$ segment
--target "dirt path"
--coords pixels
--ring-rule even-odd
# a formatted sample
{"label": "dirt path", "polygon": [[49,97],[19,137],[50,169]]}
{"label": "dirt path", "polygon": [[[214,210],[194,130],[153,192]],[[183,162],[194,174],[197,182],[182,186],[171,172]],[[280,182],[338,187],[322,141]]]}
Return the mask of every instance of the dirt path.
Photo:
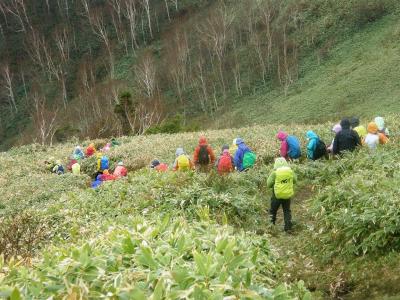
{"label": "dirt path", "polygon": [[313,227],[312,220],[310,220],[308,210],[310,200],[314,194],[313,186],[305,185],[299,189],[295,197],[292,201],[291,208],[294,225],[292,233],[288,234],[283,231],[283,213],[281,209],[278,213],[277,225],[271,227],[269,233],[271,236],[271,245],[282,264],[282,280],[286,282],[294,282],[299,280],[303,280],[309,290],[313,292],[318,291],[315,295],[316,299],[327,297],[328,290],[326,286],[318,285],[318,278],[324,274],[315,267],[314,259],[308,255],[306,248],[308,245],[307,241],[310,237],[309,234]]}

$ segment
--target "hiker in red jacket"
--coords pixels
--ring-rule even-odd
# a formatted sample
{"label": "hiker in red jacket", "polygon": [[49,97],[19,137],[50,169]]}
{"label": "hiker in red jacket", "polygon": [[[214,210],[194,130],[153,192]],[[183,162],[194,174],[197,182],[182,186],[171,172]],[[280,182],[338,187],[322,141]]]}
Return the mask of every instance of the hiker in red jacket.
{"label": "hiker in red jacket", "polygon": [[197,169],[198,169],[202,172],[208,172],[211,166],[214,164],[215,160],[215,156],[213,151],[211,147],[208,145],[207,140],[204,136],[201,136],[199,140],[199,144],[196,148],[194,152],[194,155],[193,160]]}
{"label": "hiker in red jacket", "polygon": [[85,153],[87,157],[91,157],[92,156],[96,153],[96,149],[94,143],[91,143],[86,149],[86,153]]}
{"label": "hiker in red jacket", "polygon": [[169,167],[168,166],[166,163],[162,163],[158,160],[156,159],[151,162],[150,168],[155,170],[159,172],[167,172]]}
{"label": "hiker in red jacket", "polygon": [[220,156],[215,164],[219,175],[225,175],[230,173],[234,171],[234,167],[233,158],[230,153],[229,150],[229,146],[225,144],[222,148],[222,152]]}
{"label": "hiker in red jacket", "polygon": [[128,172],[126,167],[124,165],[122,161],[120,161],[114,171],[113,175],[117,178],[119,178],[126,177]]}
{"label": "hiker in red jacket", "polygon": [[117,177],[109,173],[109,170],[104,170],[102,175],[101,176],[101,181],[112,181],[117,179]]}

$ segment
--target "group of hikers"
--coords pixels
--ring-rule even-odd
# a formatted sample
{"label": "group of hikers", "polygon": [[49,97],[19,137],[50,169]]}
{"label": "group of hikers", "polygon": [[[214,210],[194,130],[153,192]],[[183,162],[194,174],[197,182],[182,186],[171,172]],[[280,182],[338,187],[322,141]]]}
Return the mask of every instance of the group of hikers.
{"label": "group of hikers", "polygon": [[119,142],[114,138],[103,147],[97,150],[93,142],[83,151],[80,145],[76,146],[72,154],[69,158],[66,168],[65,168],[60,159],[55,161],[53,157],[45,161],[47,169],[58,175],[61,175],[68,171],[75,175],[81,175],[81,164],[84,159],[96,156],[96,172],[94,176],[94,181],[90,184],[95,189],[103,183],[101,182],[115,180],[121,178],[126,177],[128,173],[127,169],[122,161],[119,161],[113,172],[110,172],[110,162],[107,153],[114,147],[119,145]]}
{"label": "group of hikers", "polygon": [[[329,154],[336,155],[341,155],[344,151],[352,152],[359,146],[366,146],[375,151],[379,144],[386,144],[389,140],[389,130],[385,127],[385,123],[383,117],[376,117],[374,121],[369,123],[367,128],[360,124],[359,118],[354,117],[350,119],[344,119],[339,123],[333,126],[332,131],[335,135],[331,143],[327,146],[319,136],[312,130],[306,132],[307,144],[307,151],[306,155],[308,159],[316,161],[321,158],[328,157]],[[294,136],[290,136],[282,131],[277,134],[277,139],[281,141],[280,156],[292,160],[299,159],[302,155],[299,140]]]}
{"label": "group of hikers", "polygon": [[[177,148],[175,154],[176,158],[172,166],[172,171],[182,171],[197,170],[201,172],[207,172],[214,168],[221,175],[230,173],[237,169],[239,172],[245,171],[253,167],[256,161],[256,156],[253,151],[249,148],[241,138],[234,139],[232,145],[223,145],[221,151],[220,155],[216,157],[212,148],[208,143],[206,138],[203,135],[199,140],[198,146],[194,150],[193,158],[186,154],[183,148]],[[150,167],[158,171],[163,172],[168,171],[169,167],[166,163],[162,163],[157,159],[152,161]]]}
{"label": "group of hikers", "polygon": [[[306,154],[307,158],[314,161],[332,155],[341,155],[345,152],[352,152],[358,147],[365,145],[374,151],[379,144],[386,144],[389,140],[390,135],[382,117],[377,117],[365,128],[356,117],[343,119],[340,123],[333,126],[332,131],[335,135],[328,147],[314,131],[309,131],[305,134],[307,139]],[[239,138],[234,139],[231,145],[223,145],[220,154],[216,157],[212,148],[207,141],[206,137],[201,136],[198,144],[194,151],[193,158],[186,154],[183,148],[177,148],[175,154],[175,160],[172,166],[172,171],[185,171],[196,170],[200,172],[208,172],[214,168],[220,175],[225,175],[235,171],[244,172],[252,168],[256,161],[256,155],[245,143],[243,139]],[[279,131],[276,137],[281,143],[278,156],[275,160],[274,169],[267,180],[267,187],[272,189],[271,207],[269,212],[272,224],[275,224],[278,210],[282,206],[284,217],[284,230],[290,233],[292,226],[290,205],[294,192],[294,185],[297,180],[296,175],[289,165],[288,161],[295,161],[302,157],[301,145],[298,138],[283,131]],[[126,177],[128,172],[122,161],[118,163],[113,173],[110,172],[110,164],[106,153],[113,147],[120,144],[114,139],[98,151],[93,144],[88,145],[84,154],[80,146],[76,147],[66,168],[76,175],[80,175],[80,161],[95,154],[97,158],[97,172],[91,185],[95,189],[104,182]],[[171,167],[155,158],[150,164],[150,168],[159,172],[167,172]],[[53,165],[49,168],[56,174],[64,174],[64,168],[59,160]]]}
{"label": "group of hikers", "polygon": [[[359,118],[355,117],[350,119],[344,118],[340,123],[333,126],[332,131],[335,135],[330,145],[328,147],[313,130],[306,133],[307,141],[307,158],[314,161],[324,157],[328,157],[329,153],[333,155],[341,155],[345,152],[353,152],[357,147],[366,146],[373,152],[379,145],[383,145],[388,143],[390,135],[388,128],[385,127],[385,123],[383,117],[377,117],[365,127],[360,124]],[[287,160],[295,160],[301,157],[300,143],[295,136],[290,136],[281,131],[276,135],[277,139],[281,141],[280,157],[275,160],[274,170],[267,180],[267,187],[273,189],[270,210],[271,223],[275,225],[277,212],[280,206],[282,206],[284,217],[284,231],[290,232],[292,225],[290,205],[291,199],[294,195],[294,185],[297,179],[296,175],[289,166]]]}

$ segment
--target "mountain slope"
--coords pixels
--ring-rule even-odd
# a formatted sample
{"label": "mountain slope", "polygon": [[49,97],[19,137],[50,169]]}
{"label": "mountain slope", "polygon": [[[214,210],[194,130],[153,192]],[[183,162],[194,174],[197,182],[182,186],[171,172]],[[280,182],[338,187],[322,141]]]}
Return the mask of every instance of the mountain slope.
{"label": "mountain slope", "polygon": [[[220,1],[164,0],[144,1],[122,0],[87,1],[66,0],[59,2],[24,0],[5,0],[0,3],[0,108],[0,140],[3,148],[34,141],[45,145],[75,137],[82,139],[146,133],[185,131],[212,126],[226,128],[266,121],[305,121],[336,119],[345,114],[371,115],[389,111],[398,90],[398,73],[395,67],[398,62],[398,22],[400,3],[394,0],[301,0]],[[374,98],[382,100],[379,110],[372,110]]]}
{"label": "mountain slope", "polygon": [[253,95],[238,99],[229,112],[222,117],[221,125],[236,117],[245,124],[269,122],[317,122],[323,120],[337,120],[345,116],[355,115],[365,117],[371,117],[375,115],[392,113],[400,110],[400,68],[400,21],[396,15],[386,17],[376,23],[369,25],[359,33],[344,37],[342,42],[329,51],[328,58],[318,65],[316,57],[308,58],[301,68],[302,77],[289,89],[287,95],[282,91],[276,90],[270,91],[262,87]]}

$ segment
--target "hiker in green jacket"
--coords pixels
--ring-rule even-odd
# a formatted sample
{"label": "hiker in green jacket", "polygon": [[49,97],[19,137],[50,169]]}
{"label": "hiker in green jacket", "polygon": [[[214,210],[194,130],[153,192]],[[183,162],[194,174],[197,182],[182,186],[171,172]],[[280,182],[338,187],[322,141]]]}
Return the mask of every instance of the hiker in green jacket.
{"label": "hiker in green jacket", "polygon": [[273,189],[270,211],[271,222],[275,225],[277,212],[280,206],[282,205],[284,216],[284,222],[285,224],[284,229],[286,232],[290,231],[292,226],[291,217],[291,212],[290,207],[291,199],[294,195],[294,185],[297,181],[297,177],[293,170],[290,167],[285,158],[280,157],[275,160],[274,171],[269,175],[267,182],[267,187]]}

